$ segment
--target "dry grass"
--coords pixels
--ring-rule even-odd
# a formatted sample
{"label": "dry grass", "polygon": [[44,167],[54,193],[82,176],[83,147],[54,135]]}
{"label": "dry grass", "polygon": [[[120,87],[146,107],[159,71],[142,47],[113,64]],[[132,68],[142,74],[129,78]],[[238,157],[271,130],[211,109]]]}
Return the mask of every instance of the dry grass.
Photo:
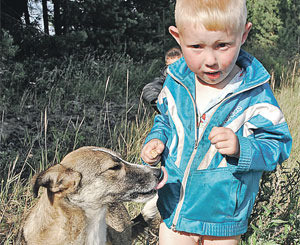
{"label": "dry grass", "polygon": [[[139,156],[142,145],[147,133],[150,129],[153,121],[153,112],[143,105],[141,101],[131,101],[129,96],[130,86],[130,74],[127,69],[125,92],[126,96],[122,102],[123,106],[118,108],[119,117],[112,116],[111,100],[107,99],[111,85],[109,84],[113,76],[107,75],[104,79],[106,85],[103,95],[99,100],[102,105],[100,112],[90,111],[85,109],[82,117],[66,117],[63,122],[59,121],[61,128],[55,124],[56,116],[44,109],[40,111],[40,117],[35,123],[39,133],[28,131],[25,135],[22,142],[23,146],[22,156],[18,154],[12,158],[6,156],[8,168],[7,176],[1,178],[0,209],[0,238],[1,244],[14,244],[21,224],[28,211],[34,204],[30,188],[31,175],[27,174],[29,169],[33,175],[38,169],[42,169],[60,160],[66,152],[85,144],[90,141],[94,144],[109,146],[118,151],[130,162],[139,162]],[[291,156],[284,164],[285,169],[280,169],[272,175],[270,181],[265,185],[275,189],[270,194],[270,203],[276,205],[276,201],[284,194],[289,195],[286,199],[286,203],[275,208],[267,205],[260,206],[260,214],[262,218],[253,220],[253,226],[259,230],[252,230],[244,244],[280,244],[280,238],[285,239],[294,227],[299,228],[299,222],[295,224],[295,219],[300,220],[299,201],[294,195],[299,187],[298,182],[289,193],[281,187],[293,182],[287,182],[298,176],[290,174],[299,171],[300,167],[297,161],[299,161],[300,147],[300,83],[299,72],[296,68],[297,64],[291,68],[290,75],[283,75],[282,80],[286,81],[280,88],[276,89],[275,94],[288,122],[293,138],[293,147]],[[149,230],[143,236],[136,240],[134,244],[154,244],[157,240],[157,234],[155,230]],[[132,217],[136,216],[142,208],[142,204],[126,203],[128,210]],[[55,108],[55,101],[59,102],[59,109],[63,104],[62,97],[57,98],[58,94],[53,92],[53,100],[49,100],[50,107]],[[293,208],[287,212],[295,216],[281,217],[276,212],[288,208]],[[24,113],[26,101],[22,101],[20,111]],[[4,111],[2,117],[2,126],[4,119]],[[0,132],[2,136],[3,125]],[[284,210],[280,213],[287,214]],[[106,136],[102,136],[105,130]],[[118,117],[119,122],[115,122]],[[94,121],[90,122],[92,117]]]}

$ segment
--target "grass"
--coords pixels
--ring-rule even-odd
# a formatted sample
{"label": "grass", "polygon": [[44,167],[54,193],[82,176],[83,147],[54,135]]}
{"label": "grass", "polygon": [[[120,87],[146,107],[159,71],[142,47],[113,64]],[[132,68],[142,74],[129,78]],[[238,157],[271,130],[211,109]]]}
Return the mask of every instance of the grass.
{"label": "grass", "polygon": [[252,215],[250,227],[248,232],[244,237],[242,244],[300,244],[300,156],[300,119],[299,115],[300,111],[300,79],[296,72],[296,62],[291,68],[281,75],[281,86],[275,90],[275,96],[284,114],[293,138],[293,144],[290,158],[284,162],[282,166],[277,168],[277,170],[271,173],[265,173],[260,185],[260,189]]}
{"label": "grass", "polygon": [[[45,65],[41,72],[37,72],[32,68],[41,67],[38,61],[30,66],[32,73],[26,76],[27,83],[13,92],[8,89],[4,92],[0,92],[0,172],[1,176],[0,211],[0,238],[1,244],[14,244],[22,221],[35,202],[32,196],[30,188],[30,181],[33,174],[58,162],[69,152],[76,148],[86,145],[94,145],[108,147],[121,153],[129,161],[139,163],[139,156],[143,141],[153,122],[153,111],[142,103],[140,96],[142,87],[156,75],[161,64],[160,60],[143,63],[134,63],[130,58],[122,56],[96,58],[88,55],[84,60],[77,60],[73,57],[63,61],[60,65]],[[300,169],[299,160],[300,91],[299,68],[296,62],[282,74],[282,87],[273,90],[285,115],[293,137],[294,142],[291,156],[282,166],[272,173],[265,174],[261,184],[261,188],[251,220],[248,233],[244,236],[241,244],[299,244],[300,224],[299,195]],[[131,203],[126,204],[132,218],[139,213],[142,205]],[[135,242],[135,244],[147,244],[149,234]],[[6,74],[7,80],[10,74]]]}

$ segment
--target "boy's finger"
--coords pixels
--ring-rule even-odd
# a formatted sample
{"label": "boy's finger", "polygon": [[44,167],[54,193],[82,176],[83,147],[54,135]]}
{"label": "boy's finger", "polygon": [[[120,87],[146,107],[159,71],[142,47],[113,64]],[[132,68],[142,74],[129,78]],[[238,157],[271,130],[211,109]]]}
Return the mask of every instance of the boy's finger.
{"label": "boy's finger", "polygon": [[226,141],[227,139],[223,133],[221,132],[217,134],[213,134],[209,139],[210,140],[212,144],[216,144],[217,142]]}
{"label": "boy's finger", "polygon": [[159,162],[161,158],[160,156],[155,157],[157,158],[153,158],[149,159],[146,161],[145,162],[151,165],[157,165]]}
{"label": "boy's finger", "polygon": [[158,157],[163,151],[164,149],[164,145],[163,147],[159,146],[157,147],[156,148],[151,150],[150,153],[150,154],[153,159]]}
{"label": "boy's finger", "polygon": [[208,137],[209,141],[210,140],[214,137],[220,133],[221,129],[221,127],[213,127]]}
{"label": "boy's finger", "polygon": [[162,153],[165,147],[164,144],[160,143],[158,145],[157,143],[156,151],[158,154],[159,155]]}
{"label": "boy's finger", "polygon": [[150,152],[151,157],[154,159],[159,155],[157,151],[155,150],[157,149],[152,149]]}

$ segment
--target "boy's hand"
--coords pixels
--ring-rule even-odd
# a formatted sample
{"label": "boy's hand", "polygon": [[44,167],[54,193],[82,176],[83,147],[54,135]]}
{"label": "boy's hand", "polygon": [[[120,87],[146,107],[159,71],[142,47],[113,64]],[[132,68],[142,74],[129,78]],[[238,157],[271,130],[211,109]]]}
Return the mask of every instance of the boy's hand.
{"label": "boy's hand", "polygon": [[211,142],[211,144],[215,145],[216,148],[220,154],[227,155],[231,157],[234,157],[239,158],[240,151],[240,147],[238,138],[234,132],[231,129],[223,127],[214,127],[211,131],[208,138]]}
{"label": "boy's hand", "polygon": [[143,160],[145,162],[151,165],[157,164],[161,157],[160,155],[161,155],[165,147],[163,143],[163,142],[158,139],[152,139],[144,146],[141,152],[141,157]]}

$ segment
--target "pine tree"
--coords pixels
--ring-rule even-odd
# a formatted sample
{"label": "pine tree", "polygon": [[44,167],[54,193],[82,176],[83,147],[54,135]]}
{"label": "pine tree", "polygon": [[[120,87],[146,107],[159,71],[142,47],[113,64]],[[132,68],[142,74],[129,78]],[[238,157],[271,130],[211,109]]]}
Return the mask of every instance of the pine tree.
{"label": "pine tree", "polygon": [[288,53],[289,57],[300,53],[300,1],[298,0],[282,0],[280,6],[281,13],[281,17],[283,21],[283,27],[280,32],[279,35],[280,39],[279,46],[280,44],[280,49],[283,50]]}
{"label": "pine tree", "polygon": [[279,14],[280,10],[279,8],[280,0],[259,0],[261,1],[253,0],[247,0],[248,12],[248,17],[249,21],[253,23],[253,27],[251,31],[250,39],[253,43],[253,45],[258,46],[264,48],[276,47],[279,37],[279,33],[282,28],[283,24]]}

